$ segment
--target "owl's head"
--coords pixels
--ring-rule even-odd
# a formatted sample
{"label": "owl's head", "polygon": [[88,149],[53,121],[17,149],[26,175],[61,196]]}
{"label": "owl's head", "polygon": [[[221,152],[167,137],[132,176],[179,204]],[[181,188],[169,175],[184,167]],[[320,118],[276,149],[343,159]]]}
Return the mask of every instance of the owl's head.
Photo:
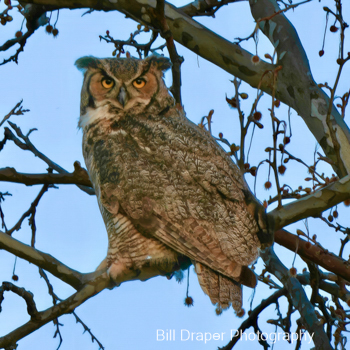
{"label": "owl's head", "polygon": [[152,55],[144,59],[131,58],[109,58],[101,59],[90,56],[80,58],[75,63],[78,69],[84,71],[84,81],[81,94],[81,114],[79,126],[83,127],[102,118],[111,118],[117,114],[121,114],[124,112],[137,114],[147,110],[151,107],[157,106],[161,109],[165,108],[170,104],[174,103],[163,80],[163,73],[172,66],[169,59],[161,56]]}

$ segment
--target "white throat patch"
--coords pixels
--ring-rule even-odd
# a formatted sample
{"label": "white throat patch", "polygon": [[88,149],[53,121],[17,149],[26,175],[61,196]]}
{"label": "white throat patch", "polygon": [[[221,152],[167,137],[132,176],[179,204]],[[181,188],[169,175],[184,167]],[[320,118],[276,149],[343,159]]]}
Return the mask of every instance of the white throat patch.
{"label": "white throat patch", "polygon": [[94,109],[90,107],[88,107],[85,114],[81,116],[80,117],[78,125],[79,128],[84,128],[90,124],[102,119],[109,119],[116,118],[116,115],[114,114],[109,113],[109,105],[104,105]]}

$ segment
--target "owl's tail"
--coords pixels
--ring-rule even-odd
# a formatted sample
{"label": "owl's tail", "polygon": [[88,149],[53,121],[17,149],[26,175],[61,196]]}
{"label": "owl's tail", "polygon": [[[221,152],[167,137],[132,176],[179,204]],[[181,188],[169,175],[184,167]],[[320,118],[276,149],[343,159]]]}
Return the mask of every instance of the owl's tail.
{"label": "owl's tail", "polygon": [[244,311],[242,308],[242,291],[240,283],[233,280],[216,272],[202,264],[194,261],[195,268],[198,278],[199,282],[204,293],[208,295],[212,303],[217,306],[216,313],[220,314],[222,310],[227,309],[231,304],[237,315],[237,316],[242,317],[244,315]]}

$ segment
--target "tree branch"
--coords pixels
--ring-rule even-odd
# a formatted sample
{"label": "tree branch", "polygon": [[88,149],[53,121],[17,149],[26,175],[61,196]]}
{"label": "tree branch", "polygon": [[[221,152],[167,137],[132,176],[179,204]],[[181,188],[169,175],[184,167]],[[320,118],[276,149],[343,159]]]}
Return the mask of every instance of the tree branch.
{"label": "tree branch", "polygon": [[237,331],[236,334],[227,345],[223,347],[217,350],[231,350],[238,341],[240,339],[240,335],[247,329],[254,326],[261,312],[270,305],[277,302],[278,299],[282,296],[286,296],[288,293],[286,288],[282,288],[277,291],[270,296],[266,299],[262,300],[261,302],[254,310],[250,311],[249,316],[241,325]]}
{"label": "tree branch", "polygon": [[0,51],[5,51],[17,44],[21,45],[12,56],[7,59],[4,59],[0,66],[12,61],[18,64],[18,56],[23,50],[28,38],[42,25],[46,24],[47,20],[45,16],[46,9],[41,6],[34,5],[25,3],[21,13],[25,18],[27,22],[26,25],[27,29],[26,33],[18,37],[8,40],[2,45],[0,47]]}
{"label": "tree branch", "polygon": [[[350,293],[348,293],[344,294],[344,293],[341,289],[338,284],[334,283],[325,282],[322,278],[319,282],[319,289],[320,289],[336,297],[341,299],[345,302],[348,303],[350,299]],[[303,285],[310,285],[310,273],[306,272],[296,275],[299,282]],[[321,278],[326,276],[322,276],[323,275],[322,273]]]}
{"label": "tree branch", "polygon": [[[279,75],[276,86],[276,98],[296,110],[301,116],[322,147],[327,157],[334,161],[334,168],[340,177],[345,176],[350,170],[350,132],[336,108],[332,108],[332,122],[334,126],[334,132],[341,147],[339,157],[335,153],[332,140],[326,123],[327,109],[330,100],[326,95],[317,85],[312,78],[307,59],[295,29],[283,14],[279,14],[268,21],[263,21],[259,23],[261,29],[269,38],[274,45],[278,54],[278,63],[284,67]],[[183,13],[172,5],[165,3],[164,11],[168,26],[175,40],[202,57],[248,83],[253,87],[261,89],[271,95],[273,83],[273,70],[276,66],[260,60],[256,66],[252,61],[252,54],[222,38]],[[82,8],[109,11],[116,10],[141,23],[153,27],[157,26],[152,15],[156,6],[156,2],[143,0],[121,0],[117,2],[90,0],[82,0],[78,2],[73,2],[66,0],[31,0],[27,2],[48,7],[50,10],[65,8],[71,9]],[[251,0],[251,7],[253,16],[257,22],[262,18],[270,17],[276,12],[280,10],[275,0]],[[342,160],[342,164],[337,164],[338,157]]]}
{"label": "tree branch", "polygon": [[12,108],[10,112],[6,115],[5,116],[1,122],[0,121],[0,126],[2,126],[5,121],[9,119],[12,115],[25,115],[23,114],[29,111],[28,109],[23,109],[23,105],[22,107],[21,105],[23,101],[22,99],[21,101],[16,104],[14,108]]}
{"label": "tree branch", "polygon": [[295,308],[299,311],[301,317],[304,325],[310,335],[313,335],[313,340],[316,348],[320,350],[330,350],[332,348],[322,326],[316,316],[314,308],[308,299],[301,285],[298,280],[290,275],[288,270],[281,262],[274,252],[272,247],[269,247],[261,250],[260,255],[264,261],[268,271],[276,276],[283,284],[287,290]]}
{"label": "tree branch", "polygon": [[0,168],[0,181],[19,183],[29,186],[41,184],[71,184],[80,185],[92,188],[92,184],[86,171],[78,172],[80,171],[75,171],[72,173],[50,174],[52,173],[37,174],[19,173],[13,168],[8,167],[6,168]]}
{"label": "tree branch", "polygon": [[65,300],[52,307],[40,312],[36,313],[36,317],[8,334],[0,338],[0,348],[6,348],[10,346],[14,346],[19,339],[21,339],[51,321],[64,314],[73,312],[77,307],[90,298],[109,286],[110,282],[109,276],[105,273],[86,283],[82,288],[82,289],[75,293]]}
{"label": "tree branch", "polygon": [[182,106],[181,95],[181,72],[180,68],[183,61],[182,57],[178,55],[174,41],[172,33],[169,27],[165,17],[165,9],[164,11],[165,1],[163,0],[157,0],[156,8],[155,10],[156,20],[161,31],[161,36],[166,40],[166,44],[172,64],[172,85],[170,90],[173,95],[176,102],[179,106]]}
{"label": "tree branch", "polygon": [[339,276],[340,276],[350,282],[350,263],[329,252],[328,250],[306,241],[297,236],[292,234],[285,230],[281,229],[276,231],[274,236],[275,242],[285,247],[291,251],[296,252],[303,258],[308,259]]}
{"label": "tree branch", "polygon": [[71,269],[50,255],[42,252],[18,241],[0,230],[0,249],[3,249],[17,256],[26,260],[31,263],[48,271],[58,278],[70,285],[74,288],[78,289],[82,288],[83,284],[84,276],[88,275],[90,274],[82,274],[75,270]]}
{"label": "tree branch", "polygon": [[0,288],[0,313],[1,311],[1,304],[3,300],[3,295],[5,291],[10,291],[16,294],[24,299],[27,305],[27,311],[31,318],[35,318],[38,312],[34,301],[34,297],[32,293],[9,282],[3,282],[1,287]]}
{"label": "tree branch", "polygon": [[[350,131],[340,114],[335,107],[328,106],[333,103],[315,82],[312,76],[306,54],[295,29],[291,23],[282,12],[277,15],[274,14],[280,10],[276,0],[250,0],[251,11],[254,18],[262,31],[274,46],[277,53],[277,63],[283,67],[278,77],[276,97],[297,111],[304,120],[310,130],[320,144],[328,158],[334,162],[333,168],[341,178],[350,172]],[[331,123],[334,129],[330,131],[327,122],[327,114],[329,108],[332,112]],[[340,149],[337,148],[332,137],[341,145]]]}
{"label": "tree branch", "polygon": [[334,206],[350,197],[350,175],[349,175],[323,188],[318,190],[311,194],[276,209],[267,214],[275,221],[275,229],[277,230],[290,224],[308,217],[318,217],[325,210]]}
{"label": "tree branch", "polygon": [[[38,150],[32,143],[29,138],[29,134],[36,129],[31,129],[27,135],[24,135],[19,127],[15,124],[9,121],[8,122],[15,131],[18,137],[15,136],[9,128],[5,128],[5,138],[9,139],[15,142],[16,145],[22,149],[31,151],[34,155],[41,159],[49,165],[49,167],[55,170],[59,173],[67,174],[69,172],[54,162]],[[90,187],[83,186],[81,185],[77,185],[81,190],[91,195],[95,194],[94,190]],[[81,171],[77,168],[81,168],[79,162],[74,162],[75,171]],[[24,142],[18,139],[21,138]]]}
{"label": "tree branch", "polygon": [[223,6],[232,3],[242,1],[246,1],[244,0],[213,0],[209,1],[205,0],[197,0],[179,8],[177,9],[180,11],[191,17],[198,16],[210,16],[215,17],[215,13]]}
{"label": "tree branch", "polygon": [[[273,223],[274,237],[275,242],[294,252],[298,249],[297,254],[316,263],[322,267],[342,277],[350,282],[350,263],[329,252],[329,251],[319,246],[303,240],[296,236],[281,228],[287,225],[298,221],[304,218],[312,216],[318,217],[325,210],[349,198],[350,188],[350,175],[310,194],[283,207],[275,209],[267,214],[269,222]],[[259,222],[263,219],[264,207],[248,192],[249,197],[247,203],[253,215],[257,214],[256,218]]]}
{"label": "tree branch", "polygon": [[[262,90],[271,92],[270,81],[267,74],[261,82],[261,78],[267,70],[274,70],[274,65],[261,61],[259,65],[253,64],[251,60],[252,54],[211,31],[207,28],[195,21],[171,4],[165,2],[164,11],[168,26],[175,40],[195,53],[241,79],[257,89],[258,85]],[[156,6],[156,1],[136,0],[119,0],[113,3],[107,0],[100,1],[94,0],[82,0],[79,2],[74,2],[67,0],[29,0],[28,2],[57,9],[64,8],[72,9],[85,8],[93,8],[96,10],[111,11],[116,10],[123,13],[138,22],[153,27],[157,25],[152,21],[154,10]]]}
{"label": "tree branch", "polygon": [[[13,228],[7,231],[6,232],[7,235],[11,235],[15,231],[19,231],[23,222],[25,218],[26,218],[30,216],[32,217],[28,220],[33,220],[36,210],[37,205],[38,207],[39,202],[44,194],[48,189],[48,185],[44,185],[35,199],[31,204],[30,208],[25,212],[23,214],[16,224],[13,227]],[[34,248],[34,244],[35,232],[36,231],[32,232],[32,245]],[[32,226],[33,222],[30,221],[30,225]]]}

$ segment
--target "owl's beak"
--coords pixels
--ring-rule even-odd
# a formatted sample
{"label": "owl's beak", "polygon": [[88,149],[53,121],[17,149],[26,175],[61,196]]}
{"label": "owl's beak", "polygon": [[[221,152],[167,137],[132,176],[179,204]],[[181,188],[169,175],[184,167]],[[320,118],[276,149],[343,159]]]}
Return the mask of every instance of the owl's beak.
{"label": "owl's beak", "polygon": [[119,93],[117,97],[118,102],[124,107],[126,104],[128,100],[127,95],[126,89],[123,87],[121,87]]}

